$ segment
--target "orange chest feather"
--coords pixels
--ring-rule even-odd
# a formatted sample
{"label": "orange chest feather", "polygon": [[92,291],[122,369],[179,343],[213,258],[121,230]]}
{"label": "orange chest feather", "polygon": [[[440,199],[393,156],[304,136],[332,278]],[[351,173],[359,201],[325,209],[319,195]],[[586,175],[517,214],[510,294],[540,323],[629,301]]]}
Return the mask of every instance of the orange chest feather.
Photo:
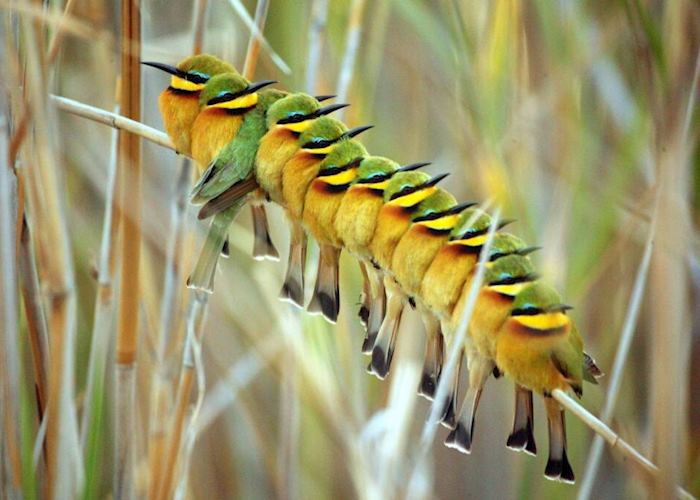
{"label": "orange chest feather", "polygon": [[192,128],[192,155],[201,168],[206,168],[209,163],[217,156],[221,149],[235,137],[239,129],[243,119],[242,115],[234,115],[227,113],[225,110],[213,108],[215,109],[206,109],[200,112],[195,121]]}

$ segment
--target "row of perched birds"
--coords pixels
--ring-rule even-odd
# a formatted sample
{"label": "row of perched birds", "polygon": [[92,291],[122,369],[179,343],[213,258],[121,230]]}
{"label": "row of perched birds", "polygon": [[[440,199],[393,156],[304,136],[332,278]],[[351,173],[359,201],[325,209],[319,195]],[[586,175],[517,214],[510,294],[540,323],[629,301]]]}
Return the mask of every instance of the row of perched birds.
{"label": "row of perched birds", "polygon": [[[549,429],[549,457],[544,474],[550,479],[573,483],[574,474],[567,458],[564,411],[551,396],[553,389],[572,390],[580,396],[584,379],[594,383],[600,372],[591,358],[583,352],[583,342],[558,293],[539,279],[527,254],[536,249],[498,226],[487,213],[470,203],[460,203],[448,192],[436,186],[446,175],[431,176],[419,170],[428,163],[415,163],[402,166],[388,158],[371,155],[354,137],[371,127],[349,128],[329,115],[346,104],[320,105],[329,97],[262,89],[276,81],[248,82],[232,66],[210,55],[193,55],[174,67],[159,63],[143,63],[171,74],[170,84],[158,99],[165,127],[178,152],[193,157],[201,173],[192,193],[191,202],[202,205],[199,218],[213,217],[202,252],[187,286],[211,292],[218,256],[228,251],[227,236],[229,226],[246,201],[253,201],[256,256],[277,256],[260,209],[261,195],[285,208],[291,229],[288,265],[281,296],[303,308],[307,233],[319,243],[320,258],[313,294],[307,309],[335,322],[339,309],[338,269],[340,252],[344,249],[357,258],[365,280],[359,314],[367,332],[362,351],[372,356],[368,370],[383,379],[389,371],[403,309],[407,303],[421,313],[426,329],[425,360],[419,394],[433,399],[446,354],[452,345],[480,262],[484,262],[483,279],[468,326],[467,339],[460,348],[469,368],[469,385],[461,409],[457,412],[459,368],[449,382],[449,393],[441,420],[451,430],[445,444],[468,454],[474,431],[474,419],[482,389],[489,376],[503,374],[515,382],[515,417],[507,447],[535,455],[536,447],[533,432],[533,391],[544,397]],[[487,245],[489,255],[480,255]]]}

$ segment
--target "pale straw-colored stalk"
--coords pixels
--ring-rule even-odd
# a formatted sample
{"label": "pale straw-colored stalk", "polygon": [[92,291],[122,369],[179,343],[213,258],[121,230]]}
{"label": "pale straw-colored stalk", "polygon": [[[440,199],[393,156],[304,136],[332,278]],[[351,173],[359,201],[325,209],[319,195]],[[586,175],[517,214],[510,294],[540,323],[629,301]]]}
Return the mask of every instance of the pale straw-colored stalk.
{"label": "pale straw-colored stalk", "polygon": [[[337,86],[337,96],[338,102],[345,102],[347,101],[357,56],[362,30],[362,23],[366,0],[353,0],[349,17],[345,48],[340,68],[341,68]],[[342,121],[345,116],[345,109],[342,109],[337,112],[337,119]]]}

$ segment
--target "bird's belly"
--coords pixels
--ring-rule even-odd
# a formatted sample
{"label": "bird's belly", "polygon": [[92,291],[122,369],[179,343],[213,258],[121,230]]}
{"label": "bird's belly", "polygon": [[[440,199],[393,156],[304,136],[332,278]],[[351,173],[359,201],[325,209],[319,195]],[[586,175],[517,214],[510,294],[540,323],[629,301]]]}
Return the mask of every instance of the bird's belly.
{"label": "bird's belly", "polygon": [[336,193],[328,191],[324,182],[315,179],[311,184],[306,196],[303,213],[303,220],[307,229],[316,239],[319,244],[327,244],[340,247],[341,243],[337,235],[334,224],[336,215],[344,197],[345,192]]}
{"label": "bird's belly", "polygon": [[191,144],[192,156],[198,166],[200,176],[212,160],[217,156],[221,149],[234,139],[240,127],[243,118],[239,115],[231,115],[220,109],[206,109],[199,113],[192,128]]}
{"label": "bird's belly", "polygon": [[357,256],[367,259],[372,258],[368,248],[375,231],[377,217],[383,205],[383,200],[381,193],[365,188],[356,186],[351,187],[343,198],[336,215],[335,224],[336,234],[348,251]]}
{"label": "bird's belly", "polygon": [[294,155],[298,151],[298,147],[296,139],[292,133],[284,128],[280,130],[272,130],[265,135],[261,140],[256,159],[256,176],[258,183],[265,191],[270,199],[276,203],[283,204],[282,183],[283,170],[285,165]]}
{"label": "bird's belly", "polygon": [[447,241],[447,235],[437,235],[430,233],[428,229],[423,226],[414,225],[406,232],[398,243],[392,257],[392,270],[394,277],[408,295],[414,296],[419,294],[423,278],[433,259]]}
{"label": "bird's belly", "polygon": [[292,215],[294,217],[298,219],[302,218],[305,199],[309,186],[318,173],[322,159],[315,155],[299,151],[286,163],[283,169],[282,180],[282,191],[284,204]]}
{"label": "bird's belly", "polygon": [[476,255],[467,253],[458,245],[445,245],[440,250],[431,263],[423,278],[421,285],[421,296],[425,305],[441,318],[446,319],[451,315],[459,298],[466,280],[468,276],[472,271],[476,262]]}
{"label": "bird's belly", "polygon": [[382,208],[377,218],[377,222],[373,238],[370,244],[370,251],[373,259],[386,273],[390,273],[393,254],[397,244],[410,225],[410,213],[401,207],[385,205]]}
{"label": "bird's belly", "polygon": [[159,106],[165,129],[168,135],[173,142],[177,153],[189,156],[191,155],[191,145],[190,141],[192,128],[195,120],[199,113],[198,93],[184,94],[178,94],[167,89],[159,95]]}

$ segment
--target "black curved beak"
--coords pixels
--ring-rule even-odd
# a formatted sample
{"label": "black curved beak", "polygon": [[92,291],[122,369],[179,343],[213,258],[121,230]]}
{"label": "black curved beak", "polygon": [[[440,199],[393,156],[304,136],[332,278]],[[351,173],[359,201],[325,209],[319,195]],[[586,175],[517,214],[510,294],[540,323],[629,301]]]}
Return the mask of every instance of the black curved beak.
{"label": "black curved beak", "polygon": [[433,162],[418,162],[416,163],[409,164],[399,167],[396,172],[403,172],[412,171],[429,165]]}
{"label": "black curved beak", "polygon": [[541,249],[543,247],[535,246],[530,246],[532,247],[527,247],[517,251],[517,254],[522,256],[526,256],[532,253]]}
{"label": "black curved beak", "polygon": [[155,68],[175,76],[182,78],[186,78],[186,73],[178,69],[174,66],[162,63],[157,62],[153,62],[141,61],[141,64]]}
{"label": "black curved beak", "polygon": [[317,116],[323,116],[334,112],[340,109],[350,106],[350,104],[332,104],[319,108],[314,115]]}
{"label": "black curved beak", "polygon": [[568,310],[572,310],[573,308],[574,307],[566,304],[557,304],[547,308],[548,313],[549,312],[564,312]]}
{"label": "black curved beak", "polygon": [[243,93],[243,95],[251,94],[264,87],[274,84],[279,82],[273,80],[263,80],[256,82],[252,83],[247,87]]}
{"label": "black curved beak", "polygon": [[332,99],[336,97],[336,95],[317,95],[319,96],[315,96],[315,99],[320,102],[322,102],[326,100]]}
{"label": "black curved beak", "polygon": [[504,219],[498,222],[498,230],[502,229],[504,227],[512,223],[516,222],[516,219]]}
{"label": "black curved beak", "polygon": [[352,138],[374,127],[373,125],[368,125],[364,126],[356,127],[347,131],[342,134],[341,138]]}
{"label": "black curved beak", "polygon": [[444,173],[436,176],[435,176],[422,185],[422,187],[431,187],[436,185],[451,174],[447,173]]}

